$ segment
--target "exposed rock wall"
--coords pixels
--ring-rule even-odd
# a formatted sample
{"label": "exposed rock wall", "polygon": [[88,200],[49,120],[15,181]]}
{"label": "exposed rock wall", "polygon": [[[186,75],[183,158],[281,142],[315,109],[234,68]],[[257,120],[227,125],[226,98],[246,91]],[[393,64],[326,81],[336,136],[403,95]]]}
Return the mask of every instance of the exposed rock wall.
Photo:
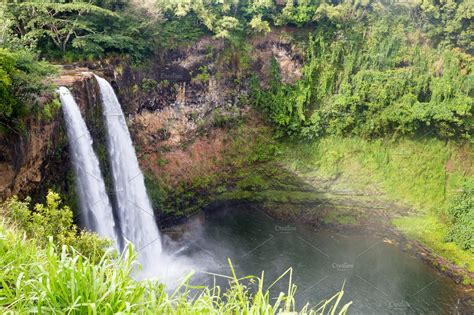
{"label": "exposed rock wall", "polygon": [[25,132],[13,133],[4,136],[0,150],[1,159],[0,164],[0,197],[3,199],[11,195],[15,194],[21,197],[28,195],[36,195],[45,182],[63,181],[65,179],[58,176],[64,169],[64,161],[68,157],[61,154],[67,144],[67,139],[64,138],[64,128],[61,117],[62,113],[58,112],[52,119],[48,121],[37,118],[30,118],[25,122]]}
{"label": "exposed rock wall", "polygon": [[178,107],[199,108],[204,114],[219,106],[243,104],[247,95],[249,79],[252,75],[257,75],[262,86],[266,85],[270,71],[272,57],[278,62],[280,68],[283,82],[293,83],[302,76],[303,52],[291,41],[290,30],[280,29],[264,36],[256,37],[251,40],[242,47],[226,45],[223,40],[206,37],[189,46],[163,52],[158,56],[142,65],[137,67],[121,59],[111,59],[86,65],[96,71],[102,73],[112,84],[117,91],[127,114],[133,114],[148,111],[154,112],[163,110],[168,107]]}
{"label": "exposed rock wall", "polygon": [[[226,142],[221,132],[211,131],[238,119],[248,111],[246,101],[250,75],[257,74],[263,87],[266,83],[272,57],[280,64],[283,80],[291,84],[301,76],[302,54],[290,41],[287,31],[283,29],[261,37],[257,37],[238,50],[225,44],[223,40],[204,38],[189,46],[162,52],[154,59],[139,67],[123,59],[117,58],[66,66],[54,83],[69,87],[81,109],[94,140],[94,146],[104,171],[108,172],[104,143],[105,139],[98,90],[91,72],[96,72],[109,80],[117,91],[125,112],[129,119],[131,132],[134,139],[142,166],[152,173],[164,171],[175,175],[185,164],[198,167],[205,164],[204,169],[215,169],[212,162]],[[31,119],[26,122],[26,133],[6,136],[0,145],[0,199],[16,194],[22,197],[30,195],[38,202],[50,187],[67,196],[74,196],[74,182],[68,155],[68,141],[60,109],[51,120]],[[163,150],[172,158],[186,156],[185,160],[171,163],[164,168],[154,167],[153,162],[164,158]],[[186,152],[185,147],[196,139],[198,143],[192,147],[194,153]],[[74,200],[67,200],[73,206]]]}
{"label": "exposed rock wall", "polygon": [[[74,178],[70,165],[68,148],[69,144],[63,118],[62,110],[57,110],[51,119],[33,117],[26,121],[24,133],[10,134],[5,136],[0,147],[0,196],[2,200],[12,195],[17,195],[21,197],[31,196],[34,202],[41,201],[44,197],[48,189],[53,189],[62,194],[69,205],[75,205]],[[91,73],[85,69],[63,70],[60,76],[54,80],[58,86],[66,86],[70,88],[81,110],[91,126],[97,125],[97,117],[95,113],[98,104],[96,88]],[[97,139],[100,129],[92,127],[91,132]]]}
{"label": "exposed rock wall", "polygon": [[45,156],[53,157],[56,151],[60,149],[63,145],[61,137],[61,122],[58,118],[48,122],[35,119],[29,119],[26,123],[26,127],[28,131],[12,134],[4,137],[0,150],[1,159],[0,164],[0,196],[2,199],[14,194],[18,194],[21,196],[28,194],[34,190],[41,184],[49,168],[59,167]]}

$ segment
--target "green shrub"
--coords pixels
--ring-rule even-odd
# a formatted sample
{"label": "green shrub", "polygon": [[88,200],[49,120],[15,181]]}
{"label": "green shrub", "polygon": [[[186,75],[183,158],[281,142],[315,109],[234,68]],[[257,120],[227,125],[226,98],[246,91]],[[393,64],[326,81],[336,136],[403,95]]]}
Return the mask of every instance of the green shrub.
{"label": "green shrub", "polygon": [[466,181],[463,185],[461,191],[457,197],[453,199],[447,211],[447,213],[451,222],[451,227],[447,237],[447,241],[454,241],[463,248],[472,252],[474,252],[474,180],[471,179]]}
{"label": "green shrub", "polygon": [[212,115],[210,119],[211,120],[210,124],[214,127],[219,128],[229,128],[235,124],[239,122],[239,117],[236,116],[234,112],[223,111],[222,109],[218,108],[212,112]]}
{"label": "green shrub", "polygon": [[150,92],[155,91],[158,85],[157,81],[153,79],[150,79],[146,78],[142,80],[142,89],[146,92]]}
{"label": "green shrub", "polygon": [[44,105],[43,108],[41,115],[42,118],[48,121],[51,121],[56,115],[61,107],[61,105],[60,101],[56,98],[50,102]]}
{"label": "green shrub", "polygon": [[201,66],[200,68],[199,66],[198,73],[193,77],[192,81],[196,83],[200,83],[204,84],[208,83],[210,76],[208,70],[209,69],[205,66]]}
{"label": "green shrub", "polygon": [[22,128],[22,120],[27,117],[33,107],[38,104],[38,100],[40,95],[51,90],[51,86],[47,82],[46,78],[54,72],[55,68],[51,65],[45,62],[40,62],[36,60],[34,55],[26,51],[19,50],[14,52],[4,48],[0,48],[0,132],[4,129],[17,131]]}
{"label": "green shrub", "polygon": [[33,211],[30,208],[30,198],[21,201],[15,196],[5,201],[0,207],[0,214],[21,231],[24,232],[29,239],[33,239],[39,246],[46,247],[49,242],[49,237],[54,237],[54,242],[57,246],[67,245],[71,245],[83,255],[93,260],[100,259],[103,254],[105,249],[111,245],[110,240],[100,238],[95,234],[78,229],[73,223],[73,214],[70,208],[66,206],[61,207],[61,200],[58,194],[51,191],[49,191],[46,197],[46,204],[35,204]]}
{"label": "green shrub", "polygon": [[257,174],[252,174],[248,176],[247,176],[238,182],[237,183],[237,187],[241,190],[260,191],[268,189],[270,185],[269,185],[268,181],[267,181],[259,175]]}

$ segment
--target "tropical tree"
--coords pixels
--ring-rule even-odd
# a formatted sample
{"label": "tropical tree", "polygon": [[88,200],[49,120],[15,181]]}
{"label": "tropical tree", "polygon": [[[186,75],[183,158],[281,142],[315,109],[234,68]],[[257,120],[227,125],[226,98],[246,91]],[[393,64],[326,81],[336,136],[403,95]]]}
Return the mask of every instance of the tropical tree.
{"label": "tropical tree", "polygon": [[5,12],[7,18],[13,21],[12,29],[19,38],[26,37],[35,41],[39,41],[45,38],[49,39],[55,46],[63,52],[65,52],[73,39],[96,32],[97,28],[91,21],[92,16],[111,16],[115,14],[111,11],[86,2],[81,2],[61,3],[41,1],[42,2],[26,2],[11,4],[7,5]]}

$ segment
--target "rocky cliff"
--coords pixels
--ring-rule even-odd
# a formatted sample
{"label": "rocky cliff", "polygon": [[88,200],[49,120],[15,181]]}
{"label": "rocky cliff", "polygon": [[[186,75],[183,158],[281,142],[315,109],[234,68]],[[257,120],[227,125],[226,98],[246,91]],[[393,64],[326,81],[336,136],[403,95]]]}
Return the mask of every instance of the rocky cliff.
{"label": "rocky cliff", "polygon": [[[79,105],[94,139],[94,145],[103,167],[107,168],[104,162],[105,152],[103,146],[104,137],[97,88],[91,73],[96,72],[109,80],[115,88],[130,123],[131,132],[137,147],[140,161],[146,173],[152,177],[168,176],[167,184],[176,184],[181,181],[216,169],[215,161],[219,159],[220,152],[229,140],[222,128],[240,120],[248,111],[247,104],[248,80],[251,74],[257,74],[262,85],[266,84],[272,56],[278,61],[281,67],[283,80],[292,82],[301,76],[302,56],[296,45],[292,45],[286,30],[282,29],[263,37],[254,39],[243,47],[226,46],[224,41],[210,38],[203,38],[194,44],[163,52],[142,66],[136,66],[122,57],[95,62],[87,62],[64,66],[58,77],[54,79],[55,84],[69,87]],[[52,188],[68,196],[73,196],[73,176],[69,167],[67,148],[68,144],[60,109],[50,119],[32,118],[27,121],[24,133],[5,136],[0,147],[0,196],[3,200],[14,193],[22,197],[29,195],[39,201],[48,188]],[[74,203],[73,198],[69,202]]]}
{"label": "rocky cliff", "polygon": [[[69,142],[65,128],[62,110],[56,110],[49,119],[39,116],[30,118],[26,121],[24,133],[10,134],[5,136],[0,151],[1,160],[0,165],[0,195],[3,199],[15,194],[21,197],[30,196],[34,202],[41,201],[49,188],[61,193],[67,204],[76,207],[74,176],[70,163],[68,150]],[[86,120],[92,136],[95,140],[96,151],[101,152],[100,144],[106,140],[103,130],[97,86],[91,72],[87,68],[64,67],[58,77],[54,78],[54,83],[59,86],[66,86],[71,90]],[[100,159],[102,164],[104,159]]]}

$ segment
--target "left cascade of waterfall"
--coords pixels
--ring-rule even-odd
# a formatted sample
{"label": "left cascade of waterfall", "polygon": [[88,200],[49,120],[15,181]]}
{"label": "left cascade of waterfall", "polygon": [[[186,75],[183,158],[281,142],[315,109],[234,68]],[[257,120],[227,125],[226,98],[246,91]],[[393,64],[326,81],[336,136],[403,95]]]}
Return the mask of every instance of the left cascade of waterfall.
{"label": "left cascade of waterfall", "polygon": [[100,168],[98,159],[92,147],[92,139],[78,106],[69,90],[65,87],[60,87],[58,91],[60,96],[69,140],[70,151],[72,162],[76,177],[76,186],[80,201],[82,222],[85,228],[95,232],[102,236],[108,237],[114,241],[117,249],[118,247],[118,241],[112,209]]}

